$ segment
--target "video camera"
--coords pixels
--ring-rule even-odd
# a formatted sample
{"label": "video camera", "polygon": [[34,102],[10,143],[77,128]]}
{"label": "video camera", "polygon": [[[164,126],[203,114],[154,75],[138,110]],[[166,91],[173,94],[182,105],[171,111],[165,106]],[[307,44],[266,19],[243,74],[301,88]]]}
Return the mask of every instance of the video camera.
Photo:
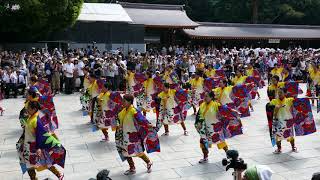
{"label": "video camera", "polygon": [[222,165],[225,166],[226,166],[226,171],[227,171],[231,168],[233,168],[235,172],[236,171],[241,170],[245,170],[247,169],[247,165],[242,158],[239,158],[239,154],[237,150],[229,150],[226,152],[227,158],[222,159]]}

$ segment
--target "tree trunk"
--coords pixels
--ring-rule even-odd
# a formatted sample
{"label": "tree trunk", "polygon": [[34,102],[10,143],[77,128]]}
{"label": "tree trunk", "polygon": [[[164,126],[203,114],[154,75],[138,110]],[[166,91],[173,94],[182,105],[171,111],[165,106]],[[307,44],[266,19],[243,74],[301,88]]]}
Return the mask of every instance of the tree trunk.
{"label": "tree trunk", "polygon": [[252,0],[252,22],[253,24],[257,24],[258,22],[258,1],[260,0]]}

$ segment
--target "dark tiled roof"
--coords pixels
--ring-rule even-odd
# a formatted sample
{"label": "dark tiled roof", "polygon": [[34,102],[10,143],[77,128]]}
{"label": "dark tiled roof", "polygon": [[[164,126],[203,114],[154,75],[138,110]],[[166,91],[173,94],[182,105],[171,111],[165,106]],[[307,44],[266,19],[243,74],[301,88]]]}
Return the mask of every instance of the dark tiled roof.
{"label": "dark tiled roof", "polygon": [[201,22],[199,27],[193,30],[184,30],[184,32],[192,38],[197,39],[320,39],[320,26],[291,25],[286,25],[264,24],[247,24],[225,23],[215,23]]}
{"label": "dark tiled roof", "polygon": [[196,23],[189,18],[184,10],[183,5],[169,5],[151,4],[129,3],[121,2],[120,4],[123,6],[135,24],[143,24],[147,27],[152,27],[179,28],[183,28],[192,29],[200,25]]}

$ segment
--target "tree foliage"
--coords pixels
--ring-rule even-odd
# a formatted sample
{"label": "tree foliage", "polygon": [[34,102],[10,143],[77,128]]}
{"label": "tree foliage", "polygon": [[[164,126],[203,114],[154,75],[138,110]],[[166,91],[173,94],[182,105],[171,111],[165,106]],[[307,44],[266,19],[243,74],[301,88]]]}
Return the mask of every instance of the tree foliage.
{"label": "tree foliage", "polygon": [[0,27],[1,40],[4,41],[32,41],[41,38],[42,40],[44,36],[52,32],[61,30],[66,28],[74,24],[80,12],[84,0],[2,0],[0,3],[0,23],[2,24]]}

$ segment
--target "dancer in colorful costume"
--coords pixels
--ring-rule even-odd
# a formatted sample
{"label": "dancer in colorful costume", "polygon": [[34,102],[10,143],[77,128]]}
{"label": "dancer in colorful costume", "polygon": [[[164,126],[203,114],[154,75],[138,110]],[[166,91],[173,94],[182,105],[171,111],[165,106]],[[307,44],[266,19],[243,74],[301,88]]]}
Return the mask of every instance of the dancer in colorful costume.
{"label": "dancer in colorful costume", "polygon": [[[246,96],[251,95],[250,91],[251,92],[254,88],[254,86],[255,86],[253,82],[250,83],[246,83],[248,82],[248,76],[244,75],[244,71],[242,70],[238,70],[236,71],[236,75],[232,80],[232,84],[234,85],[233,92],[236,92],[233,94],[236,94],[238,89],[240,90],[238,91],[239,93],[241,89],[244,90],[245,90],[243,95]],[[248,103],[243,106],[249,105],[248,106],[250,107],[251,111],[254,111],[251,102],[252,97],[251,96],[246,99],[248,99]],[[242,98],[235,98],[239,101],[240,101],[244,98],[244,97]],[[251,115],[246,112],[246,115],[243,115],[242,117]],[[237,105],[235,106],[240,106],[241,103],[239,102],[239,105],[235,104]],[[249,90],[250,89],[252,90]]]}
{"label": "dancer in colorful costume", "polygon": [[309,99],[303,98],[298,98],[286,97],[283,89],[278,89],[278,98],[274,99],[270,102],[270,105],[274,106],[273,116],[272,131],[271,142],[272,140],[273,145],[277,144],[277,150],[273,153],[278,154],[282,152],[281,145],[281,140],[287,139],[288,142],[290,142],[293,152],[297,152],[297,149],[295,145],[295,141],[294,136],[302,136],[310,134],[316,132],[316,129],[314,120]]}
{"label": "dancer in colorful costume", "polygon": [[[171,89],[169,84],[165,82],[164,87],[164,91],[160,92],[158,96],[161,100],[159,114],[159,118],[160,122],[164,125],[165,133],[161,135],[164,136],[168,136],[169,134],[169,125],[171,124],[175,124],[180,123],[184,131],[184,135],[188,137],[188,134],[184,121],[186,117],[187,109],[186,104],[185,104],[188,100],[187,94],[184,90],[180,90],[178,91],[174,89]],[[179,98],[180,92],[183,97]],[[181,100],[178,99],[183,99]]]}
{"label": "dancer in colorful costume", "polygon": [[271,77],[276,76],[280,77],[279,78],[279,80],[280,80],[284,79],[282,77],[282,73],[284,68],[279,66],[278,64],[275,64],[275,67],[271,70],[270,75],[271,73]]}
{"label": "dancer in colorful costume", "polygon": [[41,112],[47,116],[42,123],[46,127],[48,131],[53,132],[57,129],[58,129],[58,121],[57,116],[55,111],[55,107],[53,101],[53,96],[48,95],[48,96],[41,95],[37,88],[33,85],[28,91],[24,107],[20,112],[19,116],[19,120],[22,128],[23,126],[24,128],[28,116],[27,110],[29,103],[35,101],[40,103],[41,107]]}
{"label": "dancer in colorful costume", "polygon": [[227,105],[228,107],[236,109],[241,115],[241,117],[245,117],[250,116],[249,106],[250,96],[249,91],[246,85],[228,86],[228,82],[224,79],[219,82],[219,87],[214,89],[213,91],[218,102],[222,104],[223,105]]}
{"label": "dancer in colorful costume", "polygon": [[81,102],[83,114],[84,116],[88,114],[89,110],[89,106],[90,96],[88,90],[88,89],[90,85],[89,71],[87,67],[86,66],[83,70],[84,72],[84,76],[83,89],[81,89],[80,104]]}
{"label": "dancer in colorful costume", "polygon": [[160,79],[158,77],[152,78],[152,73],[150,72],[146,72],[145,80],[142,87],[141,92],[136,98],[137,104],[137,108],[142,111],[145,116],[146,116],[146,113],[149,112],[155,108],[155,104],[154,100],[157,95],[161,90],[162,83]]}
{"label": "dancer in colorful costume", "polygon": [[38,78],[37,76],[31,76],[30,79],[30,88],[33,87],[37,88],[37,89],[40,93],[41,94],[45,96],[52,96],[52,92],[50,86],[50,85],[46,80]]}
{"label": "dancer in colorful costume", "polygon": [[64,175],[60,173],[54,165],[56,164],[62,167],[64,167],[66,151],[54,134],[48,132],[42,123],[44,121],[40,119],[45,117],[40,111],[40,104],[35,101],[31,101],[27,107],[27,111],[29,116],[25,124],[23,133],[16,145],[16,148],[19,156],[21,169],[23,173],[28,172],[31,180],[37,180],[36,171],[41,171],[47,169],[51,171],[54,174],[61,180],[64,178]]}
{"label": "dancer in colorful costume", "polygon": [[274,99],[278,98],[277,95],[278,95],[278,91],[280,88],[284,88],[285,86],[285,82],[279,82],[279,77],[277,76],[273,76],[271,79],[271,84],[268,86],[267,91],[268,96],[270,101],[272,101]]}
{"label": "dancer in colorful costume", "polygon": [[180,85],[179,84],[179,78],[175,71],[173,70],[173,66],[171,65],[169,65],[165,71],[163,76],[164,82],[169,84],[171,89],[177,89],[175,90],[179,89]]}
{"label": "dancer in colorful costume", "polygon": [[245,76],[242,74],[243,72],[239,70],[236,71],[236,75],[232,80],[232,84],[235,85],[243,85],[245,83],[248,76]]}
{"label": "dancer in colorful costume", "polygon": [[205,72],[206,77],[209,78],[214,78],[216,75],[216,71],[217,70],[213,69],[212,65],[209,65],[207,70]]}
{"label": "dancer in colorful costume", "polygon": [[250,93],[251,93],[252,99],[255,99],[256,95],[258,96],[258,99],[260,99],[260,95],[258,89],[259,88],[263,88],[264,84],[264,82],[261,77],[258,71],[254,69],[252,65],[250,64],[248,64],[248,66],[245,72],[246,76],[248,76],[247,80],[246,78],[246,83],[254,83],[254,88],[252,89]]}
{"label": "dancer in colorful costume", "polygon": [[137,83],[135,81],[135,72],[132,70],[128,69],[127,73],[125,77],[126,83],[126,93],[130,94],[134,94],[135,90],[134,92],[134,87]]}
{"label": "dancer in colorful costume", "polygon": [[[308,91],[307,95],[310,97],[319,97],[320,95],[320,67],[315,64],[310,64],[309,68],[308,69],[309,74]],[[314,104],[314,100],[312,100],[312,105]],[[317,104],[319,104],[319,99],[318,102]]]}
{"label": "dancer in colorful costume", "polygon": [[204,79],[202,76],[201,78],[202,74],[201,72],[198,72],[194,75],[196,76],[189,81],[189,82],[191,86],[192,93],[191,97],[193,110],[194,110],[194,114],[195,116],[197,111],[196,108],[203,102],[204,96]]}
{"label": "dancer in colorful costume", "polygon": [[115,140],[117,149],[120,156],[123,161],[127,160],[130,167],[130,169],[123,174],[128,175],[135,174],[136,172],[135,165],[132,157],[139,157],[144,160],[147,165],[147,172],[150,173],[152,169],[151,168],[153,164],[145,153],[145,149],[149,153],[156,152],[160,152],[160,145],[159,140],[157,134],[157,129],[153,127],[145,117],[140,111],[133,107],[134,96],[127,94],[123,98],[123,102],[124,108],[118,115],[118,124],[117,129],[115,135]]}
{"label": "dancer in colorful costume", "polygon": [[112,87],[109,83],[105,83],[103,87],[102,88],[101,92],[97,98],[97,104],[98,110],[97,114],[94,119],[94,130],[99,129],[101,130],[105,137],[101,140],[104,141],[109,141],[109,140],[108,130],[111,126],[112,130],[115,130],[117,125],[116,118],[117,114],[121,111],[122,98],[119,92],[112,92],[108,90]]}
{"label": "dancer in colorful costume", "polygon": [[233,86],[228,86],[228,81],[224,79],[219,82],[219,87],[213,89],[214,94],[215,92],[215,97],[217,101],[223,105],[228,105],[229,107],[233,107],[233,100],[231,99],[231,95]]}
{"label": "dancer in colorful costume", "polygon": [[287,96],[292,97],[296,97],[299,95],[297,94],[302,94],[302,90],[299,87],[299,85],[300,81],[293,81],[279,82],[279,77],[277,76],[273,76],[271,79],[271,83],[268,87],[267,91],[270,102],[273,99],[277,98],[277,90],[281,88],[283,88],[286,90],[287,94]]}
{"label": "dancer in colorful costume", "polygon": [[89,102],[89,110],[90,120],[92,124],[94,121],[95,115],[96,115],[98,110],[96,104],[98,95],[100,94],[101,89],[102,85],[101,87],[102,82],[98,80],[96,76],[94,74],[90,74],[89,78],[90,84],[90,86],[88,88],[88,92],[90,97]]}
{"label": "dancer in colorful costume", "polygon": [[226,106],[222,106],[219,102],[215,101],[215,96],[213,92],[207,92],[205,96],[205,101],[200,106],[196,119],[195,123],[195,127],[200,136],[200,147],[203,153],[203,159],[200,160],[199,163],[204,163],[208,162],[208,158],[209,150],[212,146],[212,144],[217,143],[218,149],[223,149],[226,151],[228,150],[228,146],[225,140],[232,137],[237,135],[242,134],[242,126],[241,121],[237,112]]}

